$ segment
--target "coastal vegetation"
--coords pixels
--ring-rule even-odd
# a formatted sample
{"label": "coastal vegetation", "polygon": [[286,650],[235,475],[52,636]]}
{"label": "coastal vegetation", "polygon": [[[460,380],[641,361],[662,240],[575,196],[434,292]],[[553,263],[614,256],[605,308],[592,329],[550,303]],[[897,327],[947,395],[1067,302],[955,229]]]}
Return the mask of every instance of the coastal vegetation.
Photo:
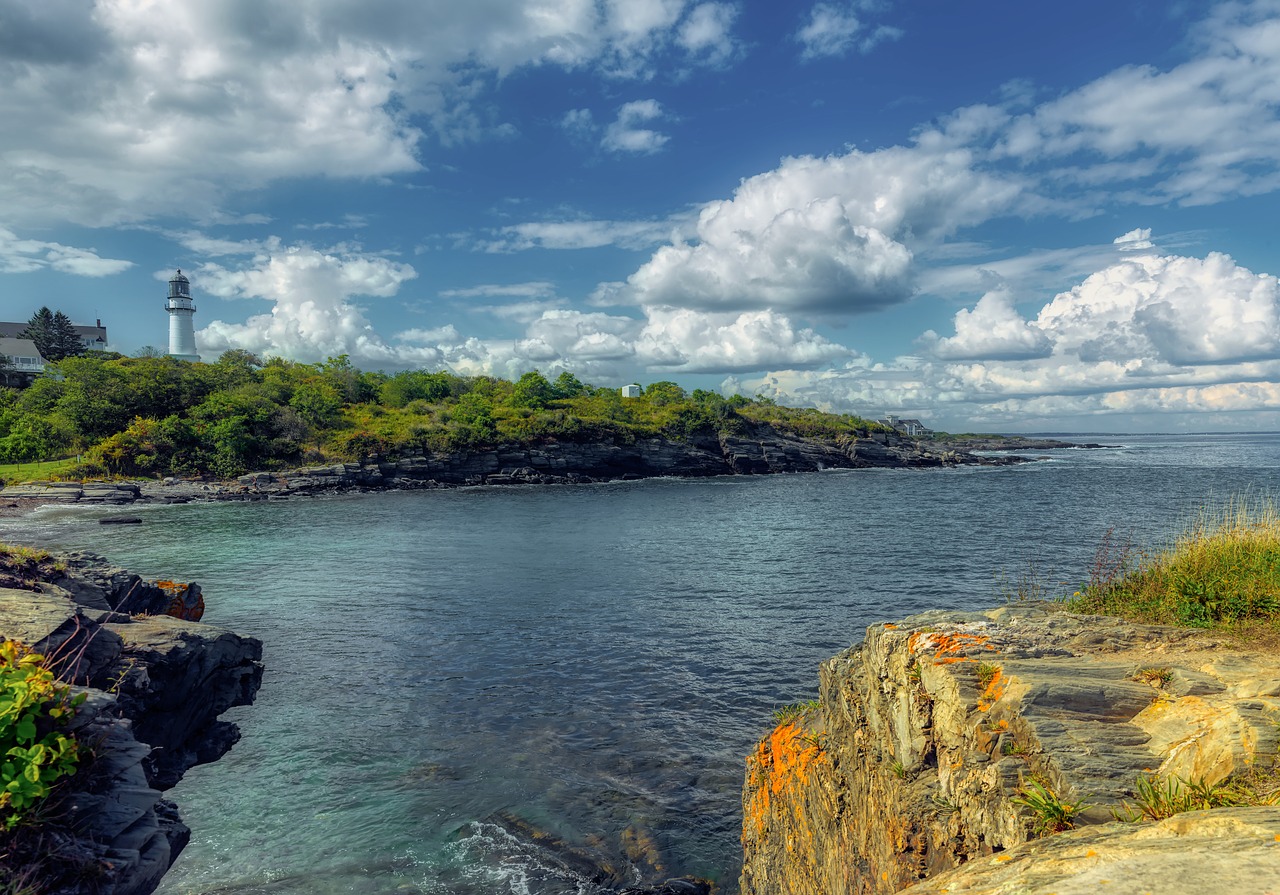
{"label": "coastal vegetation", "polygon": [[461,376],[446,372],[408,371],[392,374],[357,370],[344,355],[311,365],[274,357],[264,362],[245,351],[228,351],[213,363],[191,363],[164,356],[124,357],[107,351],[65,358],[25,390],[0,389],[0,463],[19,464],[78,455],[82,461],[59,470],[60,477],[202,475],[229,478],[251,470],[364,459],[561,441],[629,444],[654,435],[679,440],[723,434],[744,434],[764,425],[784,434],[834,439],[890,430],[878,423],[855,416],[783,407],[765,398],[728,397],[699,388],[690,393],[672,381],[650,383],[639,397],[623,398],[617,389],[587,385],[567,371],[550,380],[535,369],[513,382],[486,376]]}
{"label": "coastal vegetation", "polygon": [[1111,615],[1138,622],[1212,628],[1247,639],[1280,637],[1280,513],[1272,503],[1239,499],[1216,511],[1204,511],[1166,549],[1142,553],[1120,544],[1109,533],[1099,550],[1088,583],[1063,603],[1071,611]]}

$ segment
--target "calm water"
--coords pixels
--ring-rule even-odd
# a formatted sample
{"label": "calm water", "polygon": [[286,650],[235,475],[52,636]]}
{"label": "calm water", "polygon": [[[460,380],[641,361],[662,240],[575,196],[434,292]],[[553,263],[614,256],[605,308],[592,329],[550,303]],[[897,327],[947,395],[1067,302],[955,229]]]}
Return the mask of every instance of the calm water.
{"label": "calm water", "polygon": [[[256,707],[233,710],[245,738],[222,762],[193,770],[173,794],[196,835],[161,889],[163,893],[509,893],[590,895],[582,856],[640,878],[698,874],[735,893],[743,759],[780,704],[814,697],[818,662],[859,640],[866,625],[934,607],[974,608],[998,603],[1001,586],[1034,565],[1040,578],[1073,589],[1109,526],[1143,543],[1159,543],[1200,507],[1245,492],[1272,494],[1280,466],[1280,435],[1110,439],[1121,447],[1056,452],[1053,461],[1003,469],[851,472],[695,481],[660,480],[577,487],[478,489],[143,509],[144,526],[97,526],[102,510],[48,509],[0,528],[2,538],[95,549],[145,575],[197,579],[206,589],[207,620],[263,639],[267,675]],[[562,845],[536,845],[532,830],[548,833]]]}

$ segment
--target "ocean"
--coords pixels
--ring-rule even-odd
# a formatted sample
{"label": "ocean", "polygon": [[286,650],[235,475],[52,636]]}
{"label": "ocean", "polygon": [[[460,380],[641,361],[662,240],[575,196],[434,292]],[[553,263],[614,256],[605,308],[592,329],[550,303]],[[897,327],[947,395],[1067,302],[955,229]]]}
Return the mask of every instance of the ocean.
{"label": "ocean", "polygon": [[192,770],[172,793],[195,835],[159,891],[165,895],[302,895],[396,893],[447,895],[591,895],[616,889],[593,878],[651,882],[684,874],[712,879],[722,894],[737,892],[741,784],[745,757],[781,705],[815,697],[819,662],[861,640],[866,625],[929,609],[997,606],[1020,587],[1067,594],[1085,580],[1095,551],[1109,530],[1138,547],[1160,546],[1200,511],[1241,496],[1270,497],[1280,470],[1280,434],[1207,436],[1095,436],[1110,447],[1053,451],[1045,461],[1009,467],[917,471],[871,470],[695,480],[664,479],[581,486],[463,488],[240,503],[133,507],[141,526],[98,526],[102,508],[52,507],[0,524],[0,540],[95,550],[143,575],[198,581],[205,590],[206,621],[263,639],[267,671],[256,705],[231,711],[244,737],[224,759]]}

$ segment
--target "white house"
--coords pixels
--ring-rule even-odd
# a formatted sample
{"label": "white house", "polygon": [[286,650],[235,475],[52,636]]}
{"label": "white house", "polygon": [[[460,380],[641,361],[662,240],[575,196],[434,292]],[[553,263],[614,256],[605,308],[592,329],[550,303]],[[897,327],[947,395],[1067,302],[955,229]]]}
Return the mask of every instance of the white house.
{"label": "white house", "polygon": [[621,396],[625,398],[637,398],[641,396],[643,392],[642,386],[634,383],[626,385],[621,388]]}
{"label": "white house", "polygon": [[0,373],[0,380],[7,384],[11,384],[10,380],[15,374],[32,379],[44,371],[45,363],[33,340],[0,337],[0,357],[7,365]]}

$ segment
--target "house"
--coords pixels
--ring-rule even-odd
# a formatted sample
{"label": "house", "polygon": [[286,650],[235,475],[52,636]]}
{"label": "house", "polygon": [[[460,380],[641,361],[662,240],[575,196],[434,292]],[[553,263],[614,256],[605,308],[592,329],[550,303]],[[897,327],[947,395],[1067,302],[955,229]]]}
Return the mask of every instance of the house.
{"label": "house", "polygon": [[877,422],[890,427],[902,434],[912,437],[931,437],[935,431],[927,427],[917,419],[906,419],[900,418],[893,414],[889,414]]}
{"label": "house", "polygon": [[20,384],[27,384],[45,370],[45,362],[32,340],[24,339],[0,337],[0,357],[4,362],[4,366],[0,368],[0,384],[16,386]]}
{"label": "house", "polygon": [[[79,325],[73,325],[74,330],[85,350],[105,350],[107,346],[107,329],[102,324],[101,319],[97,319],[95,326]],[[0,322],[0,339],[19,339],[28,326],[28,322]]]}
{"label": "house", "polygon": [[639,384],[634,383],[626,385],[621,388],[621,396],[625,398],[636,398],[641,397],[643,390]]}

